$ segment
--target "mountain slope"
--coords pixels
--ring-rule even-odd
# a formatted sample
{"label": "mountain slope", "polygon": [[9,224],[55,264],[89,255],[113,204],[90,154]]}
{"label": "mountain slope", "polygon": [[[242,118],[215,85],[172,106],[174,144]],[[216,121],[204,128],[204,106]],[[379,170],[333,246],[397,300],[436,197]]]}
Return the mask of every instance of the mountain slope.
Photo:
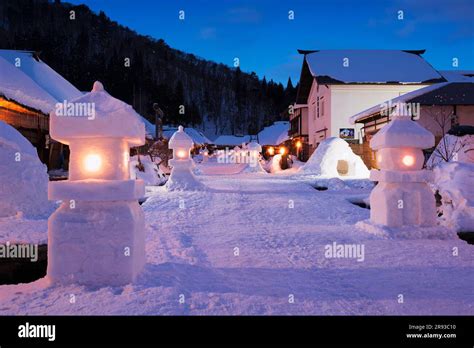
{"label": "mountain slope", "polygon": [[[81,90],[90,90],[94,80],[101,80],[111,94],[133,105],[138,112],[153,121],[152,105],[156,101],[165,113],[165,122],[196,126],[209,135],[227,133],[254,133],[273,121],[282,119],[281,113],[294,99],[296,89],[290,82],[286,88],[272,81],[260,80],[254,73],[250,74],[188,54],[170,47],[162,40],[138,34],[130,29],[110,20],[103,12],[96,14],[84,5],[77,6],[57,1],[53,3],[43,0],[1,0],[0,5],[0,48],[32,50],[37,51],[43,60]],[[70,19],[71,11],[75,11],[75,20]],[[180,114],[180,110],[184,104],[184,114]]]}

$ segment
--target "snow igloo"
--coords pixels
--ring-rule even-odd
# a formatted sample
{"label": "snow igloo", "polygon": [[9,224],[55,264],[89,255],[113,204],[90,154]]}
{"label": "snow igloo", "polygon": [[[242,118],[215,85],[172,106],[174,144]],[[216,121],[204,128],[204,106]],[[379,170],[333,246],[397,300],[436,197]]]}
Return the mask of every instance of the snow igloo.
{"label": "snow igloo", "polygon": [[349,145],[345,140],[335,137],[331,137],[320,143],[318,147],[300,171],[305,174],[310,174],[328,177],[347,177],[368,178],[370,174],[368,169],[360,157],[353,152]]}
{"label": "snow igloo", "polygon": [[21,214],[25,217],[30,218],[38,218],[43,217],[51,212],[53,205],[48,200],[47,192],[48,182],[47,168],[40,160],[34,147],[23,135],[14,128],[0,120],[0,217],[6,217]]}

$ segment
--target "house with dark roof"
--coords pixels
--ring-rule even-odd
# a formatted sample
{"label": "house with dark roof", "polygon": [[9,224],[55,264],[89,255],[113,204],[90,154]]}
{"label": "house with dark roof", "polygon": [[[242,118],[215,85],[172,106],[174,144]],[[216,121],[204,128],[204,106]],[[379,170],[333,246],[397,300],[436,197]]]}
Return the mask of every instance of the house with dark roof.
{"label": "house with dark roof", "polygon": [[389,122],[392,116],[399,114],[410,117],[418,122],[435,136],[435,144],[437,145],[444,135],[449,132],[452,128],[460,125],[465,126],[474,126],[474,72],[463,72],[449,71],[441,73],[447,81],[419,89],[377,104],[350,117],[349,122],[360,127],[365,155],[364,162],[369,162],[371,167],[376,168],[375,156],[369,148],[370,138]]}
{"label": "house with dark roof", "polygon": [[[320,142],[329,137],[341,137],[348,141],[356,152],[360,152],[356,145],[360,143],[361,135],[361,126],[349,123],[349,117],[362,111],[374,105],[427,86],[447,80],[422,58],[423,50],[314,50],[310,51],[298,50],[304,56],[295,106],[303,110],[290,116],[290,121],[294,126],[307,124],[307,135],[306,140],[313,151]],[[306,114],[307,120],[293,120]],[[289,132],[292,137],[298,136],[297,132]]]}

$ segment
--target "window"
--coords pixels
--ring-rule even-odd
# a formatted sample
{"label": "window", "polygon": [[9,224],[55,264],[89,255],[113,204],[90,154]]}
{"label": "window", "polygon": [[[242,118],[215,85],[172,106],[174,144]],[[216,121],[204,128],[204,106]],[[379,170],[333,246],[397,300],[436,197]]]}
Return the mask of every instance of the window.
{"label": "window", "polygon": [[313,120],[316,120],[316,116],[317,112],[315,105],[315,102],[313,102],[312,105],[313,116]]}
{"label": "window", "polygon": [[325,110],[324,112],[325,107],[324,107],[325,105],[325,103],[322,96],[321,99],[321,117],[324,116]]}
{"label": "window", "polygon": [[319,119],[320,115],[320,99],[321,98],[317,97],[317,116]]}

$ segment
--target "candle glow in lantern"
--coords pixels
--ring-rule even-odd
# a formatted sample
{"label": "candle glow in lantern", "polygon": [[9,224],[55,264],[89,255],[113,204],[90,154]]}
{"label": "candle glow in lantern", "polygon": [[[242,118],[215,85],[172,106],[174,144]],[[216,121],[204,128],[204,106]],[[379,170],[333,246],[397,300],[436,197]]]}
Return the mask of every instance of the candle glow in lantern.
{"label": "candle glow in lantern", "polygon": [[194,144],[191,138],[185,132],[183,127],[179,126],[177,131],[171,137],[168,144],[169,148],[173,150],[173,158],[169,162],[172,168],[170,176],[166,186],[167,190],[201,190],[204,186],[197,180],[192,172],[192,168],[194,167],[194,162],[190,154],[192,148]]}
{"label": "candle glow in lantern", "polygon": [[70,146],[69,180],[50,182],[48,193],[50,200],[62,200],[61,206],[52,214],[48,222],[48,277],[52,282],[65,283],[75,283],[98,286],[111,286],[127,284],[133,281],[145,264],[144,216],[137,200],[144,195],[144,183],[140,180],[129,180],[129,153],[130,147],[141,145],[145,143],[145,129],[140,117],[131,106],[109,95],[100,82],[95,82],[92,91],[72,101],[71,105],[90,105],[94,110],[94,118],[89,115],[78,115],[60,116],[54,110],[50,116],[50,129],[52,138]]}
{"label": "candle glow in lantern", "polygon": [[370,217],[372,223],[391,227],[414,226],[435,226],[436,211],[434,194],[426,182],[431,180],[432,172],[422,169],[424,161],[424,155],[422,149],[434,147],[434,135],[406,116],[394,116],[390,123],[383,127],[378,133],[374,135],[370,143],[371,148],[377,151],[376,158],[380,170],[371,170],[370,180],[379,182],[372,191],[370,197],[371,212]]}
{"label": "candle glow in lantern", "polygon": [[209,152],[207,148],[205,148],[202,152],[203,159],[202,162],[204,163],[208,162],[209,158]]}

